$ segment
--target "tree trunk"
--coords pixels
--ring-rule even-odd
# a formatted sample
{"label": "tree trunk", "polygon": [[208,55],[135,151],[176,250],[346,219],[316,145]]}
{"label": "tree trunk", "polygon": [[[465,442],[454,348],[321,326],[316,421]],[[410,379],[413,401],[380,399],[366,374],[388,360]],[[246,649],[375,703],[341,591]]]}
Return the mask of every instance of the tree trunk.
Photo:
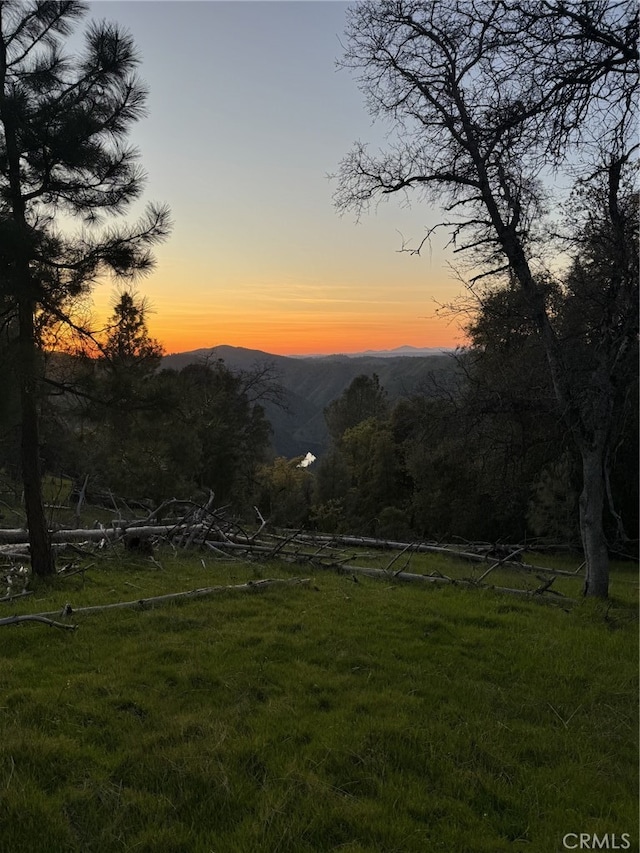
{"label": "tree trunk", "polygon": [[[22,194],[20,157],[16,115],[7,92],[7,41],[0,37],[0,118],[4,131],[6,168],[8,172],[11,217],[16,226],[15,241],[10,256],[14,266],[13,273],[9,275],[9,292],[16,299],[18,310],[18,372],[21,406],[21,460],[25,507],[29,532],[30,552],[32,569],[35,575],[52,575],[56,570],[43,507],[40,464],[37,399],[36,338],[34,324],[34,295],[30,267],[30,251],[31,233],[26,220],[24,199]],[[0,30],[2,26],[2,16],[4,4],[0,3]]]}
{"label": "tree trunk", "polygon": [[583,471],[583,487],[579,502],[580,522],[581,535],[586,563],[584,595],[604,598],[608,597],[609,573],[609,561],[607,544],[603,524],[603,516],[605,500],[605,485],[603,452],[599,449],[581,448]]}
{"label": "tree trunk", "polygon": [[[604,532],[603,517],[606,493],[605,468],[605,450],[612,420],[612,391],[610,381],[602,365],[594,372],[591,390],[596,393],[592,396],[590,411],[585,412],[580,403],[578,390],[575,386],[576,379],[567,368],[560,343],[549,318],[542,294],[533,275],[518,236],[507,229],[500,230],[501,223],[497,206],[488,188],[486,203],[490,213],[495,207],[494,225],[500,237],[504,252],[531,307],[544,349],[556,398],[563,413],[563,418],[580,450],[583,467],[583,487],[579,502],[580,531],[586,564],[584,596],[608,598],[609,572],[608,546]],[[591,433],[601,436],[593,441],[594,446],[589,446],[587,437]],[[598,422],[598,429],[589,428],[594,420]]]}
{"label": "tree trunk", "polygon": [[55,573],[55,563],[43,505],[40,460],[39,432],[37,402],[37,379],[36,352],[32,304],[28,299],[24,299],[19,301],[19,376],[21,407],[21,459],[25,506],[29,536],[30,553],[32,570],[35,575],[48,576]]}

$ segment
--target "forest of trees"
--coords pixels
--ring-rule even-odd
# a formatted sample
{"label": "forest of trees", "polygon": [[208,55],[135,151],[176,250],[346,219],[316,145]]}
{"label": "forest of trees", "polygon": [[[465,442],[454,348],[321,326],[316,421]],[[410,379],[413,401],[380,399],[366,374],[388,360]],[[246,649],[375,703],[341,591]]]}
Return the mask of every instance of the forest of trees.
{"label": "forest of trees", "polygon": [[[221,360],[205,359],[176,370],[162,369],[162,346],[148,335],[145,302],[126,290],[119,295],[99,355],[49,353],[44,374],[41,457],[44,469],[79,489],[88,476],[87,497],[110,504],[110,495],[151,509],[170,497],[206,501],[213,490],[216,503],[250,522],[256,505],[272,525],[400,539],[471,540],[580,547],[578,504],[581,484],[579,457],[564,426],[544,365],[544,356],[533,325],[521,322],[516,335],[514,327],[522,311],[519,292],[495,295],[468,328],[472,346],[453,355],[455,380],[439,386],[437,373],[421,391],[391,401],[375,374],[359,376],[324,410],[331,444],[313,466],[300,467],[301,458],[276,457],[270,443],[270,427],[260,402],[278,395],[277,382],[264,368],[232,372]],[[633,350],[629,355],[629,383],[623,389],[618,434],[609,472],[609,498],[604,524],[612,552],[633,556],[638,550],[638,399]],[[0,435],[0,463],[5,489],[21,490],[18,461],[19,409],[10,371],[2,370],[5,392]]]}
{"label": "forest of trees", "polygon": [[[169,211],[151,206],[141,222],[115,227],[104,220],[122,215],[142,191],[143,176],[125,137],[142,112],[146,93],[135,75],[138,60],[131,37],[106,23],[87,28],[84,53],[73,61],[62,58],[61,45],[87,6],[70,0],[0,6],[0,476],[24,501],[33,569],[43,576],[55,570],[42,497],[42,473],[61,475],[99,495],[111,493],[157,505],[167,498],[214,495],[217,503],[246,516],[255,505],[273,524],[394,537],[537,541],[582,547],[586,562],[585,594],[607,596],[609,553],[636,554],[638,535],[638,194],[635,182],[638,145],[634,134],[638,76],[638,16],[633,4],[608,0],[532,3],[453,0],[364,0],[348,12],[344,65],[355,71],[372,115],[387,120],[397,139],[375,157],[361,143],[341,162],[335,199],[337,210],[362,212],[376,199],[402,192],[443,207],[454,250],[468,257],[465,280],[475,301],[467,323],[468,347],[457,354],[456,382],[390,401],[376,374],[359,376],[324,410],[331,446],[313,467],[302,467],[299,459],[274,458],[263,401],[279,399],[279,387],[268,370],[231,371],[222,361],[210,359],[175,370],[162,369],[162,345],[148,335],[145,303],[127,283],[153,267],[150,247],[170,233]],[[79,318],[80,301],[106,273],[123,280],[107,329],[97,334]],[[573,186],[564,208],[553,195],[554,179],[564,168]],[[56,226],[60,214],[83,224],[76,234]]]}
{"label": "forest of trees", "polygon": [[[266,457],[270,429],[258,400],[278,390],[262,374],[229,371],[220,360],[187,365],[179,371],[161,369],[162,346],[148,335],[144,302],[125,290],[119,297],[98,354],[48,353],[43,372],[41,402],[41,459],[46,472],[71,479],[79,486],[89,474],[88,493],[104,500],[110,494],[157,505],[167,497],[196,497],[214,491],[218,505],[230,503],[238,511],[251,502],[255,467]],[[0,444],[0,468],[18,483],[19,407],[8,405],[2,409]],[[11,373],[3,372],[8,389]]]}

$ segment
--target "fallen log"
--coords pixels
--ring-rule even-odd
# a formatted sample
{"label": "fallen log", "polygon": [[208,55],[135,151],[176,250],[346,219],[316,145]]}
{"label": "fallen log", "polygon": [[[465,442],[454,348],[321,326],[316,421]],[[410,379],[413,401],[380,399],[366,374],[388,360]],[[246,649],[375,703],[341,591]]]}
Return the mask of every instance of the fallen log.
{"label": "fallen log", "polygon": [[[170,523],[152,525],[148,523],[153,513],[145,519],[136,519],[129,522],[120,519],[108,527],[100,526],[89,529],[59,529],[50,533],[54,548],[75,547],[72,543],[107,543],[112,546],[131,537],[144,541],[156,538],[168,540],[180,547],[207,546],[217,553],[228,551],[253,556],[265,560],[277,558],[311,560],[313,555],[304,550],[305,546],[313,546],[319,551],[342,547],[400,551],[399,555],[392,560],[387,569],[404,553],[419,553],[436,554],[488,566],[476,583],[499,567],[528,572],[537,572],[555,576],[577,576],[581,569],[573,571],[549,568],[521,562],[520,553],[523,549],[519,546],[506,546],[504,556],[494,554],[490,545],[467,545],[464,551],[457,545],[428,542],[405,542],[361,536],[316,534],[288,531],[285,536],[263,533],[265,522],[256,508],[261,525],[252,535],[248,535],[236,524],[225,524],[219,512],[194,505],[187,515]],[[13,543],[0,545],[0,554],[28,559],[27,532],[23,529],[0,529],[0,543]]]}
{"label": "fallen log", "polygon": [[529,599],[535,599],[553,603],[576,603],[574,599],[569,598],[556,592],[555,594],[559,598],[550,598],[544,595],[551,585],[554,579],[533,590],[528,590],[509,588],[490,585],[480,585],[470,580],[449,578],[442,576],[426,575],[404,572],[395,572],[391,576],[387,570],[369,567],[352,566],[348,567],[340,566],[330,566],[326,565],[318,565],[318,568],[331,569],[345,575],[354,575],[358,574],[371,577],[376,579],[393,580],[410,583],[425,583],[445,584],[489,591],[518,596]]}
{"label": "fallen log", "polygon": [[[168,525],[140,526],[133,524],[114,527],[103,527],[84,529],[59,529],[51,532],[51,539],[53,543],[80,541],[89,541],[98,542],[102,540],[117,540],[126,534],[129,529],[137,536],[146,537],[176,535],[194,530],[202,532],[206,526],[202,524],[191,525],[177,524]],[[23,529],[0,529],[0,543],[11,544],[26,544],[28,540],[28,533]]]}
{"label": "fallen log", "polygon": [[67,603],[62,610],[43,612],[31,616],[48,618],[81,614],[86,614],[115,609],[132,609],[143,610],[151,608],[155,605],[180,600],[188,600],[228,592],[248,592],[253,593],[260,592],[268,588],[286,586],[307,586],[311,580],[307,578],[292,578],[290,579],[268,579],[248,582],[238,585],[200,588],[184,592],[173,593],[147,598],[141,598],[136,600],[81,607],[76,608]]}
{"label": "fallen log", "polygon": [[411,543],[360,536],[347,536],[343,535],[335,536],[322,534],[318,535],[301,534],[299,538],[303,541],[316,543],[321,542],[329,544],[337,544],[349,547],[367,547],[385,550],[399,550],[404,551],[410,549],[416,553],[432,553],[456,557],[473,562],[487,562],[487,555],[468,551],[464,551],[450,545],[437,545],[425,543]]}
{"label": "fallen log", "polygon": [[28,622],[37,622],[49,625],[51,627],[67,630],[76,630],[77,626],[58,622],[39,614],[34,614],[30,615],[15,615],[8,617],[0,618],[0,626]]}
{"label": "fallen log", "polygon": [[28,541],[28,533],[25,529],[20,528],[16,529],[0,529],[0,542],[8,544],[16,544],[14,543],[23,544]]}
{"label": "fallen log", "polygon": [[[440,545],[425,543],[410,543],[359,536],[316,534],[301,534],[297,537],[300,541],[314,544],[321,543],[354,547],[366,546],[374,549],[406,551],[410,549],[414,553],[431,553],[453,557],[471,562],[486,563],[493,559],[490,553],[479,553],[461,550],[452,545]],[[492,568],[501,565],[511,568],[519,568],[523,570],[550,573],[556,575],[576,576],[577,572],[554,569],[502,558]],[[513,554],[518,554],[523,549],[514,549]]]}
{"label": "fallen log", "polygon": [[33,595],[33,591],[23,589],[21,592],[13,594],[8,594],[0,598],[0,602],[14,602],[18,599]]}

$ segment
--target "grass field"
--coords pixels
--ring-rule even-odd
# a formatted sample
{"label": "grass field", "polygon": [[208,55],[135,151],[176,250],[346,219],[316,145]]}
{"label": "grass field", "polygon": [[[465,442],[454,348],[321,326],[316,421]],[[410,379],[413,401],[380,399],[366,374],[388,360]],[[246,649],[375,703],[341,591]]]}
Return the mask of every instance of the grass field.
{"label": "grass field", "polygon": [[[164,853],[302,853],[306,851],[494,853],[501,851],[556,852],[567,833],[596,833],[638,851],[637,766],[637,581],[632,568],[614,569],[611,604],[584,602],[563,609],[490,592],[447,587],[418,587],[281,564],[255,566],[171,553],[160,555],[161,569],[149,562],[103,559],[84,573],[37,587],[34,595],[2,608],[0,616],[138,598],[217,584],[237,584],[260,577],[310,577],[309,586],[277,588],[253,595],[234,593],[141,611],[121,610],[71,617],[79,629],[73,633],[31,623],[0,628],[0,852],[5,853],[110,853],[114,851]],[[442,564],[422,556],[410,569],[424,571]],[[579,598],[579,580],[563,580],[563,591]],[[386,565],[393,555],[378,555],[378,565]]]}

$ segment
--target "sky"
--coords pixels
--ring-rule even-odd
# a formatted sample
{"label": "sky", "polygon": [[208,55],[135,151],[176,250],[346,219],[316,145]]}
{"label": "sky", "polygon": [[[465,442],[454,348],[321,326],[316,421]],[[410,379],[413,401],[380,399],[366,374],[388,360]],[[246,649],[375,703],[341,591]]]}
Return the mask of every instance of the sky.
{"label": "sky", "polygon": [[[282,354],[336,353],[399,347],[453,347],[464,339],[457,323],[438,312],[438,306],[451,301],[462,288],[449,269],[443,238],[417,257],[400,251],[404,241],[418,243],[439,214],[420,202],[408,209],[393,198],[357,221],[353,214],[338,215],[331,200],[336,187],[330,176],[357,140],[383,148],[389,127],[373,123],[352,73],[338,67],[347,5],[329,0],[190,2],[183,0],[92,2],[88,18],[117,22],[130,31],[141,55],[140,76],[149,89],[148,115],[133,127],[129,140],[140,149],[142,165],[148,176],[143,199],[170,205],[174,227],[170,239],[156,250],[157,268],[136,287],[149,302],[148,329],[169,353],[227,344]],[[116,289],[108,280],[96,289],[94,299],[97,318],[107,317]]]}

